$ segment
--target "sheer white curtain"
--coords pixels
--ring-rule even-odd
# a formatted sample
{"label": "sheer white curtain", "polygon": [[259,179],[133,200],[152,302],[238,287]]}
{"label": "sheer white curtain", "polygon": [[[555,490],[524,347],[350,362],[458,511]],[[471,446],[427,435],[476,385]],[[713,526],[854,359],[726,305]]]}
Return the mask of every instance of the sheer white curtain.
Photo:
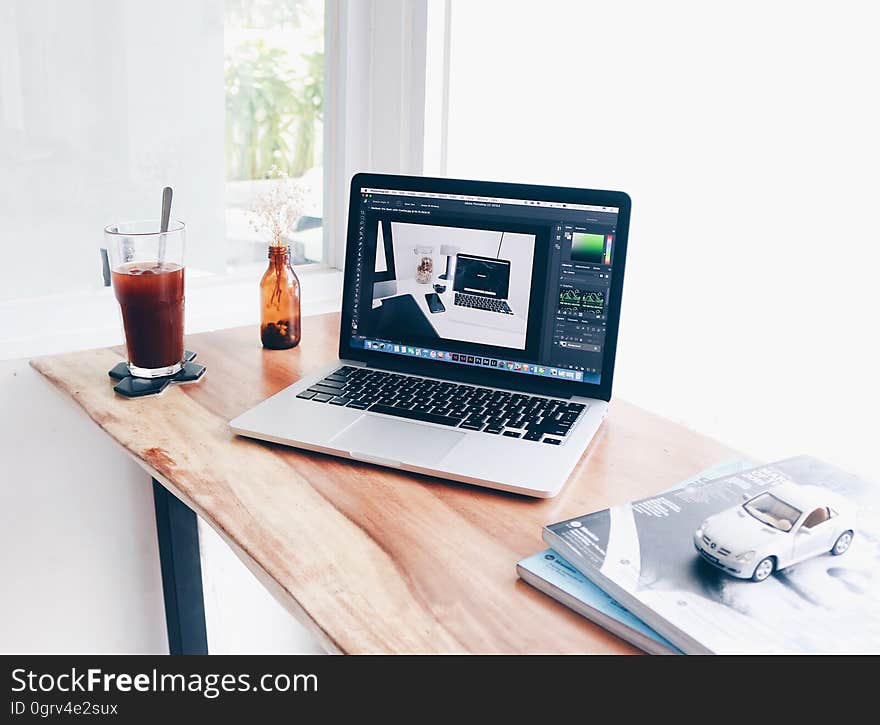
{"label": "sheer white curtain", "polygon": [[877,382],[880,240],[876,219],[880,187],[880,115],[875,87],[880,58],[872,10],[865,3],[740,2],[730,5],[695,2],[462,2],[452,0],[447,151],[447,175],[627,190],[633,197],[633,212],[615,392],[758,455],[779,456],[808,450],[863,469],[871,468],[880,386]]}
{"label": "sheer white curtain", "polygon": [[98,250],[104,225],[117,220],[157,217],[163,185],[175,187],[175,215],[189,223],[188,260],[191,267],[218,272],[223,266],[224,159],[223,0],[153,0],[144,3],[138,0],[12,0],[0,4],[0,295],[0,300],[91,290],[101,284]]}

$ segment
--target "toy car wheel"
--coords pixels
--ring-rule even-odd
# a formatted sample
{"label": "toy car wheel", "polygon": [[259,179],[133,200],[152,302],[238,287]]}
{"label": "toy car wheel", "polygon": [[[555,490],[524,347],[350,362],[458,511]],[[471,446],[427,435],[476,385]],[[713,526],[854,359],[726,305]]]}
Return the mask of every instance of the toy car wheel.
{"label": "toy car wheel", "polygon": [[759,562],[756,567],[752,576],[752,580],[756,582],[761,582],[767,579],[773,572],[775,568],[775,560],[771,557],[766,557]]}
{"label": "toy car wheel", "polygon": [[847,530],[840,535],[836,541],[831,551],[832,555],[839,556],[846,552],[849,548],[852,542],[853,537],[853,533],[851,530]]}

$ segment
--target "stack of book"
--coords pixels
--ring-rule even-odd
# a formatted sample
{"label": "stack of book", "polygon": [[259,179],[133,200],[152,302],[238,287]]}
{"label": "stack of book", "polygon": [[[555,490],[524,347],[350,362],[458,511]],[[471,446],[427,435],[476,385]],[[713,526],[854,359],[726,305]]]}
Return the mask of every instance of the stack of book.
{"label": "stack of book", "polygon": [[743,653],[880,653],[880,488],[814,458],[803,456],[759,466],[744,460],[729,461],[707,470],[661,494],[545,526],[542,537],[551,548],[523,559],[516,566],[521,579],[629,642],[650,653],[678,654]]}

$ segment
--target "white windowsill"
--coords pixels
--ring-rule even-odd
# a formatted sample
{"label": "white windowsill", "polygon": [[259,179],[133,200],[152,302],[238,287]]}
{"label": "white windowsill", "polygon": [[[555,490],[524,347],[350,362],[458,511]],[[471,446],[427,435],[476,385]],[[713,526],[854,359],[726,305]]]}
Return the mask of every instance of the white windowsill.
{"label": "white windowsill", "polygon": [[[118,306],[111,288],[105,287],[93,291],[11,300],[0,303],[0,360],[55,354],[76,350],[122,344],[123,340]],[[249,272],[193,277],[187,280],[186,299],[186,334],[259,323],[259,275]],[[340,270],[320,265],[310,265],[296,268],[302,287],[302,315],[310,315],[339,310],[341,301],[342,274]]]}

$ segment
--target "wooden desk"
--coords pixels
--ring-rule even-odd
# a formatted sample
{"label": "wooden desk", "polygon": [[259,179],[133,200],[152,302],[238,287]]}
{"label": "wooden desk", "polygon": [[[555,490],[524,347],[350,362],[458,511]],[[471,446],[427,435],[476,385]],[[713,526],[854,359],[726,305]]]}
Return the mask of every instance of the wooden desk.
{"label": "wooden desk", "polygon": [[617,399],[604,425],[559,497],[539,501],[232,436],[226,422],[336,356],[339,320],[337,314],[304,319],[302,347],[291,351],[264,351],[256,327],[192,335],[186,344],[209,369],[201,384],[169,387],[160,397],[127,400],[115,395],[107,372],[120,358],[120,350],[101,349],[37,359],[31,365],[74,399],[101,428],[124,447],[148,473],[217,530],[261,582],[332,651],[348,653],[421,653],[444,652],[513,653],[635,652],[630,646],[520,581],[515,574],[515,563],[542,548],[542,525],[661,490],[703,468],[731,456],[732,451],[711,440]]}

